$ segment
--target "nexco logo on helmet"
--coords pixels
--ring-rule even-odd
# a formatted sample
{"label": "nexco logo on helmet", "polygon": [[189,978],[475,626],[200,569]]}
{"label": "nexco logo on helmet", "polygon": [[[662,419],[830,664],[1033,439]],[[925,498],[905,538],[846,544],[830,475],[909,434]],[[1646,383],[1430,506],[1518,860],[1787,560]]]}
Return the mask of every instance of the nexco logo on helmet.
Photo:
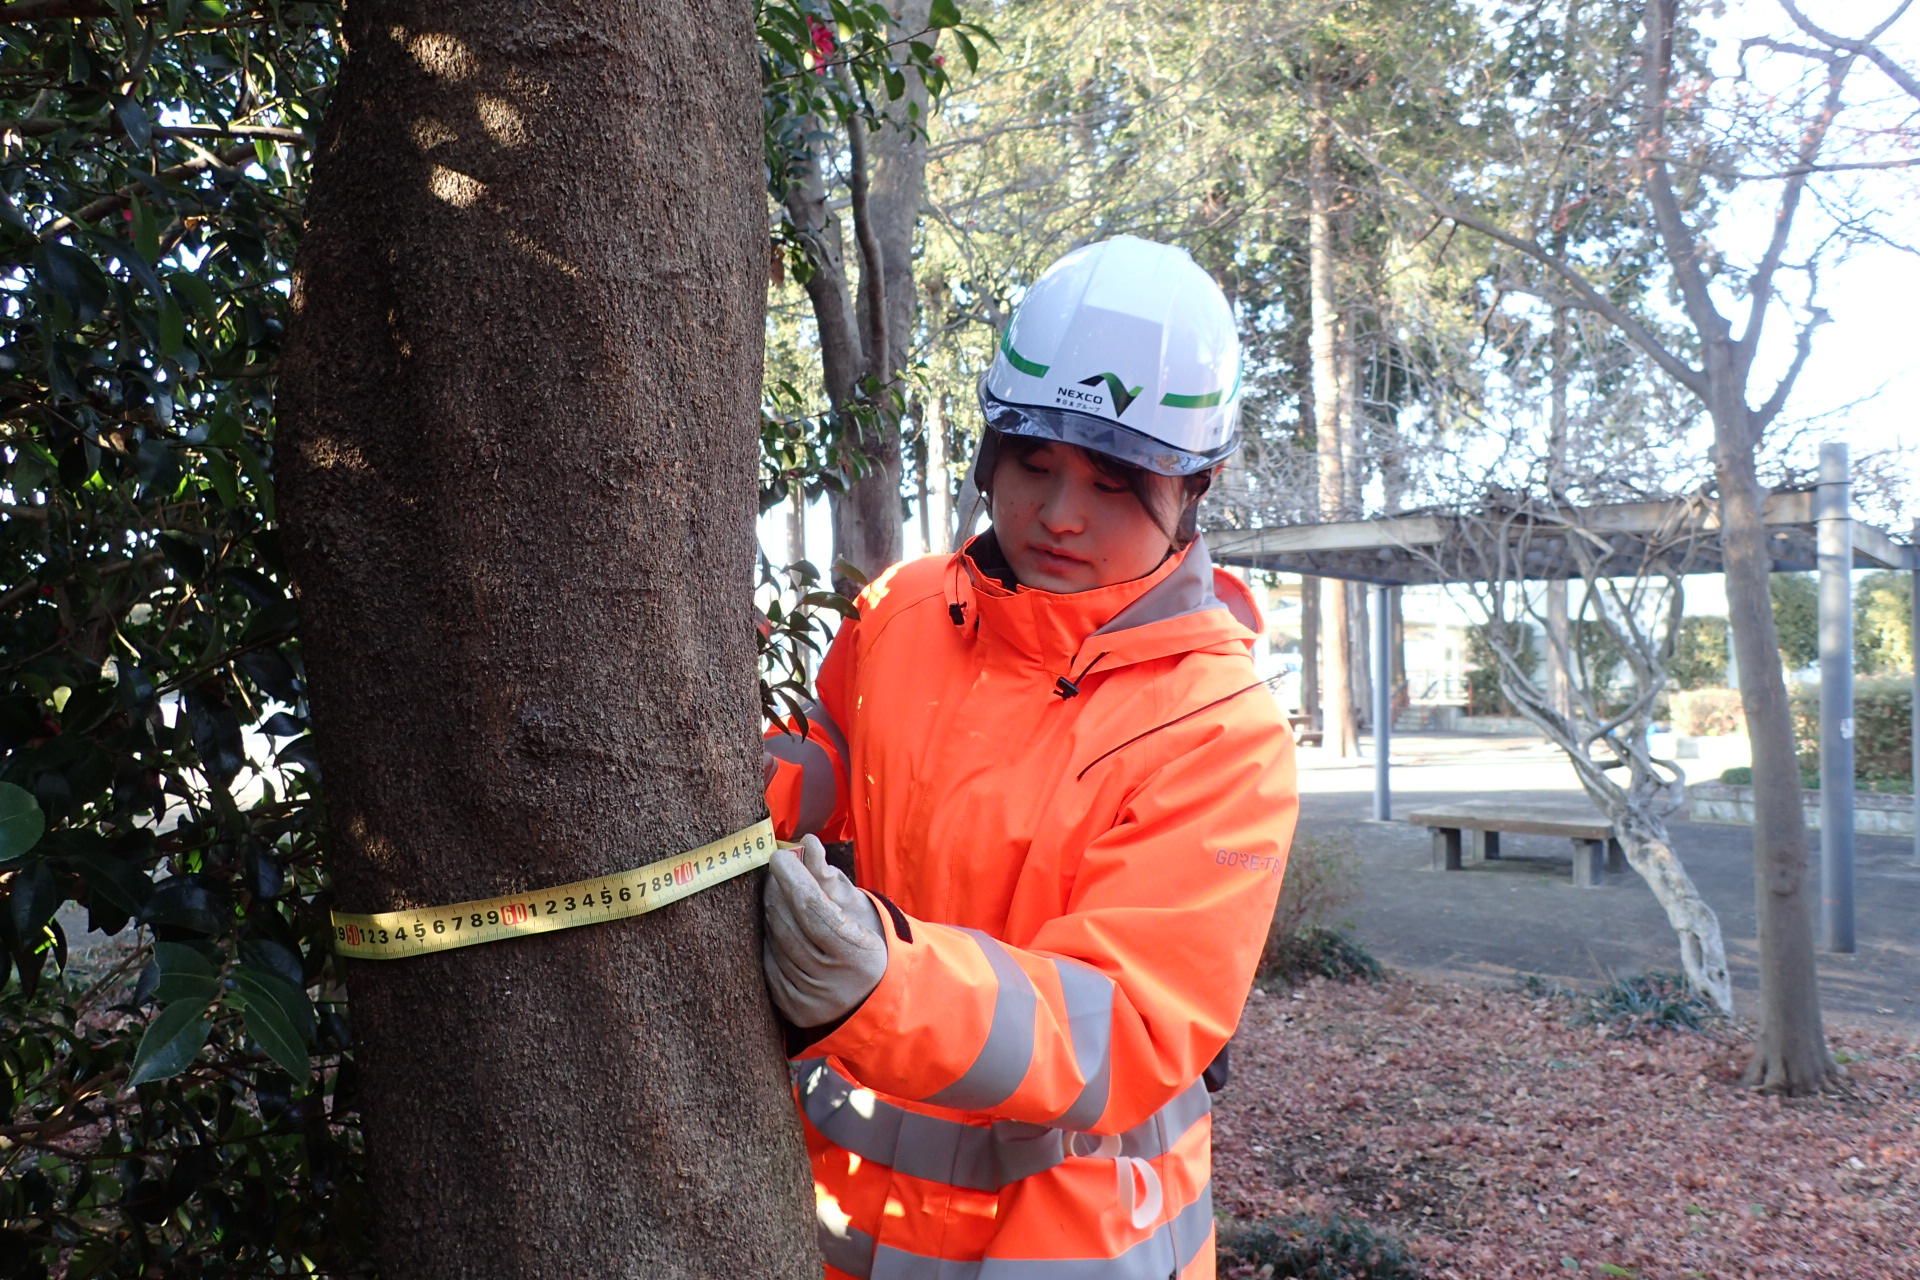
{"label": "nexco logo on helmet", "polygon": [[1001,338],[999,351],[978,390],[989,433],[982,452],[990,455],[993,432],[1032,436],[1084,447],[1166,475],[1187,475],[1213,468],[1239,446],[1240,346],[1230,307],[1216,283],[1181,249],[1132,237],[1120,237],[1078,249],[1054,263],[1030,289]]}

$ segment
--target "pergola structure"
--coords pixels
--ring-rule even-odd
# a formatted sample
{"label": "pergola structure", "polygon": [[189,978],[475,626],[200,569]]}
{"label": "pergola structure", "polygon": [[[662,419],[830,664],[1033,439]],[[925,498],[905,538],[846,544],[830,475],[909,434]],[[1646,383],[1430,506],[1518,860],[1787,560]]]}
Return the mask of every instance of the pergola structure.
{"label": "pergola structure", "polygon": [[[1773,492],[1763,508],[1774,572],[1818,570],[1821,689],[1821,852],[1826,946],[1835,951],[1853,952],[1853,774],[1852,569],[1900,569],[1915,573],[1913,635],[1920,648],[1920,519],[1906,544],[1852,516],[1846,445],[1822,446],[1820,483],[1814,488]],[[1375,593],[1373,648],[1376,671],[1388,670],[1390,643],[1386,590],[1395,586],[1463,581],[1447,571],[1439,551],[1464,522],[1464,518],[1425,514],[1283,527],[1209,530],[1208,547],[1217,563],[1367,583]],[[1616,549],[1601,568],[1617,560],[1621,576],[1639,571],[1651,540],[1673,549],[1675,528],[1688,530],[1680,555],[1688,573],[1722,573],[1717,512],[1687,523],[1684,502],[1644,501],[1567,510],[1583,532],[1604,539]],[[1373,681],[1375,752],[1374,817],[1391,818],[1389,681]],[[1521,568],[1529,580],[1573,579],[1586,576],[1564,539],[1530,538]],[[1913,734],[1920,749],[1920,655],[1916,655]],[[1920,860],[1920,823],[1916,821],[1915,856]]]}

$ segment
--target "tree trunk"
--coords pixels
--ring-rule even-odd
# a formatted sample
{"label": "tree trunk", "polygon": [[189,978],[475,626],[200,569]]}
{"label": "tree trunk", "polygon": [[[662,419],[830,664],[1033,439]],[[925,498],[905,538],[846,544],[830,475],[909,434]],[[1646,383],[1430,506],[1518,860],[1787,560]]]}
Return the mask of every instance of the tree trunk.
{"label": "tree trunk", "polygon": [[[1320,512],[1324,520],[1343,519],[1346,491],[1338,351],[1339,316],[1334,285],[1334,180],[1332,166],[1332,124],[1325,105],[1326,90],[1317,72],[1309,76],[1308,93],[1311,116],[1308,162],[1309,280],[1311,378],[1319,472]],[[1323,747],[1338,757],[1351,757],[1358,751],[1350,662],[1351,623],[1345,582],[1327,578],[1321,588],[1323,642],[1320,647]]]}
{"label": "tree trunk", "polygon": [[[758,83],[750,9],[700,0],[644,10],[596,0],[562,9],[521,1],[461,6],[359,0],[346,11],[347,58],[326,119],[294,293],[294,333],[281,384],[281,468],[288,558],[300,581],[304,652],[327,787],[330,865],[338,906],[362,911],[450,904],[631,869],[747,826],[761,809],[751,605],[765,245]],[[808,1175],[759,962],[756,875],[638,918],[385,962],[346,961],[382,1274],[399,1278],[817,1276]]]}
{"label": "tree trunk", "polygon": [[1625,806],[1601,805],[1613,823],[1628,862],[1645,881],[1661,905],[1680,943],[1682,966],[1692,988],[1710,997],[1723,1013],[1733,1014],[1732,992],[1720,926],[1716,914],[1704,900],[1674,850],[1664,820],[1632,812]]}
{"label": "tree trunk", "polygon": [[[1627,664],[1635,679],[1629,718],[1604,731],[1589,688],[1575,701],[1582,714],[1563,716],[1524,668],[1528,631],[1506,608],[1517,603],[1526,584],[1521,578],[1501,578],[1525,557],[1489,556],[1482,549],[1470,564],[1468,580],[1484,584],[1480,599],[1488,610],[1487,641],[1496,654],[1505,698],[1565,753],[1588,796],[1611,824],[1629,862],[1656,896],[1679,940],[1682,964],[1691,986],[1730,1014],[1734,1009],[1723,938],[1717,915],[1703,898],[1673,848],[1664,818],[1684,799],[1684,783],[1656,764],[1646,744],[1655,696],[1667,681],[1656,660],[1633,661],[1633,653],[1650,654],[1665,646],[1640,631],[1636,610],[1600,611],[1595,619],[1629,655]],[[1664,614],[1668,644],[1680,618],[1677,607]],[[1505,544],[1511,539],[1510,527],[1498,526],[1487,541]],[[1592,593],[1599,565],[1590,562],[1584,585]],[[1610,774],[1609,766],[1625,765],[1623,782]],[[1595,759],[1594,749],[1602,744],[1613,760]]]}
{"label": "tree trunk", "polygon": [[[902,459],[898,415],[891,410],[910,345],[915,299],[912,246],[925,185],[926,149],[923,125],[928,117],[929,95],[920,75],[910,67],[905,70],[906,94],[886,105],[887,120],[867,138],[866,172],[853,172],[855,233],[863,248],[856,310],[867,342],[864,374],[880,386],[877,421],[859,437],[869,470],[832,501],[835,558],[848,564],[869,579],[902,557]],[[931,0],[904,0],[888,24],[893,39],[934,39],[928,28]],[[850,158],[858,171],[860,156]]]}
{"label": "tree trunk", "polygon": [[1834,1070],[1825,1043],[1814,956],[1812,893],[1803,796],[1768,584],[1772,568],[1763,521],[1764,490],[1755,477],[1745,401],[1725,384],[1714,387],[1710,408],[1714,421],[1722,522],[1721,536],[1731,628],[1741,676],[1740,692],[1753,754],[1755,820],[1752,826],[1762,1013],[1760,1033],[1747,1073],[1747,1081],[1769,1091],[1798,1095],[1816,1091]]}
{"label": "tree trunk", "polygon": [[1411,688],[1406,663],[1406,640],[1404,606],[1404,587],[1396,586],[1387,593],[1390,604],[1391,704],[1396,710],[1411,707]]}
{"label": "tree trunk", "polygon": [[[1567,306],[1554,307],[1551,345],[1548,483],[1555,502],[1565,501],[1568,436],[1569,344],[1568,340],[1569,318]],[[1550,704],[1562,716],[1572,716],[1572,686],[1568,660],[1572,652],[1569,613],[1569,583],[1562,579],[1547,582],[1547,631],[1548,695]],[[1565,235],[1561,233],[1556,249],[1563,253]]]}
{"label": "tree trunk", "polygon": [[950,544],[955,528],[953,470],[949,455],[945,394],[937,391],[929,396],[929,413],[925,428],[928,434],[927,461],[930,511],[934,534],[928,545],[929,552],[938,552]]}
{"label": "tree trunk", "polygon": [[1372,722],[1374,677],[1370,639],[1374,621],[1366,590],[1360,583],[1348,583],[1347,588],[1349,611],[1353,621],[1350,635],[1349,668],[1352,673],[1353,703],[1356,724],[1363,725],[1372,733],[1378,729]]}
{"label": "tree trunk", "polygon": [[1301,578],[1301,628],[1300,637],[1301,659],[1301,712],[1314,717],[1314,727],[1323,728],[1320,718],[1322,711],[1319,650],[1321,626],[1321,598],[1322,578],[1304,574]]}

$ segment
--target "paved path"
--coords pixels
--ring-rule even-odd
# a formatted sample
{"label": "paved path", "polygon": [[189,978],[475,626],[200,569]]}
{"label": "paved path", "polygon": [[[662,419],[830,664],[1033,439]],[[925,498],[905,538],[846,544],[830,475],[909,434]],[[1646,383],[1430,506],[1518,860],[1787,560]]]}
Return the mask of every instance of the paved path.
{"label": "paved path", "polygon": [[[1570,882],[1565,839],[1505,835],[1500,863],[1471,864],[1460,872],[1432,872],[1428,829],[1372,820],[1372,761],[1335,761],[1314,748],[1301,750],[1302,833],[1311,838],[1351,832],[1359,862],[1358,895],[1345,912],[1360,940],[1387,965],[1411,972],[1504,986],[1527,973],[1586,985],[1653,969],[1680,970],[1677,941],[1652,893],[1633,872],[1608,876],[1603,887],[1581,890]],[[1823,1008],[1827,1017],[1920,1035],[1920,868],[1910,839],[1862,836],[1856,842],[1857,954],[1817,953]],[[1584,794],[1563,755],[1539,738],[1419,733],[1394,738],[1393,809],[1397,814],[1472,797],[1579,798]],[[1683,863],[1720,919],[1741,1017],[1757,1013],[1757,957],[1750,828],[1675,820],[1669,824]]]}

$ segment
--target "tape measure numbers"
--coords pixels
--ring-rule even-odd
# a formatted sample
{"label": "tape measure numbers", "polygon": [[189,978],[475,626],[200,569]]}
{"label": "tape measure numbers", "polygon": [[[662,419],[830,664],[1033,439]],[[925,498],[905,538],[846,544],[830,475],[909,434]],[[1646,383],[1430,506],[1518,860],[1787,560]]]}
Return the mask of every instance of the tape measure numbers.
{"label": "tape measure numbers", "polygon": [[509,938],[622,919],[653,911],[768,863],[778,845],[769,819],[700,847],[632,870],[534,891],[438,907],[367,914],[332,911],[335,953],[360,960],[398,959]]}

